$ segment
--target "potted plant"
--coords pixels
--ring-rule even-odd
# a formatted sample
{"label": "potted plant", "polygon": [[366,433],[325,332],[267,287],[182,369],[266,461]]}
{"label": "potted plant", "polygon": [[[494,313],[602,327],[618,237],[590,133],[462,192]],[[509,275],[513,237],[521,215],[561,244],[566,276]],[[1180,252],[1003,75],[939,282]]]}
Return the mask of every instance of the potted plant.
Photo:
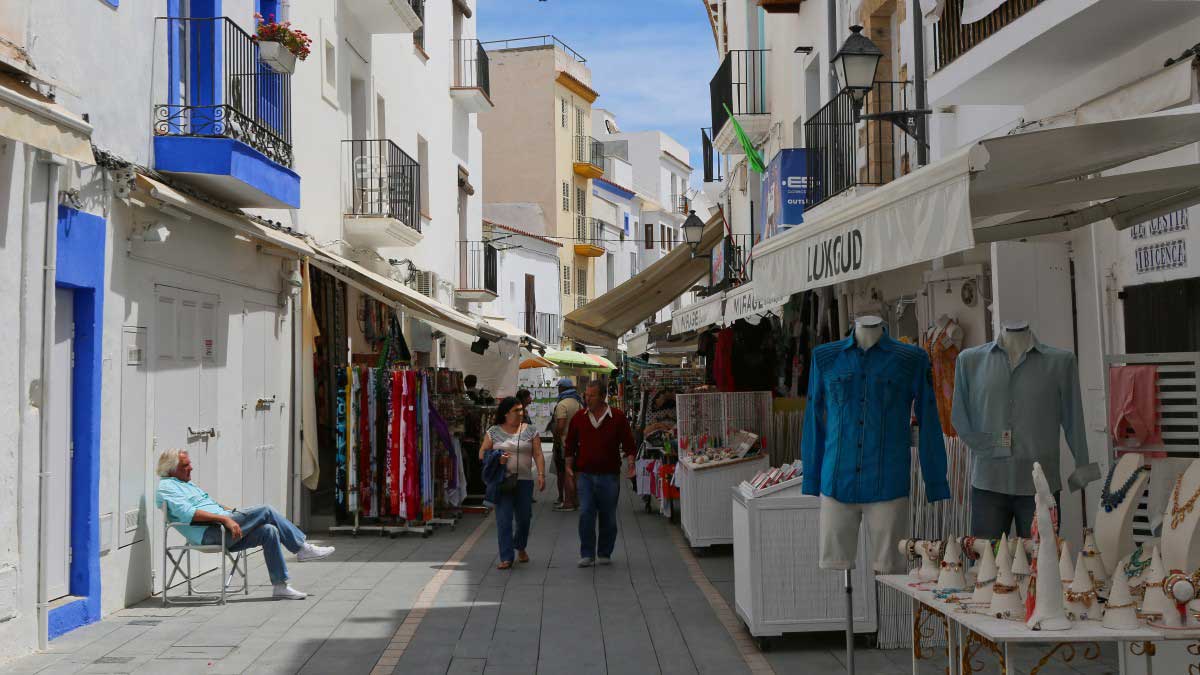
{"label": "potted plant", "polygon": [[277,22],[273,14],[264,19],[262,15],[256,13],[257,33],[254,39],[259,44],[259,59],[274,72],[290,74],[294,72],[296,59],[304,61],[310,53],[311,38],[301,30],[293,29],[289,21]]}

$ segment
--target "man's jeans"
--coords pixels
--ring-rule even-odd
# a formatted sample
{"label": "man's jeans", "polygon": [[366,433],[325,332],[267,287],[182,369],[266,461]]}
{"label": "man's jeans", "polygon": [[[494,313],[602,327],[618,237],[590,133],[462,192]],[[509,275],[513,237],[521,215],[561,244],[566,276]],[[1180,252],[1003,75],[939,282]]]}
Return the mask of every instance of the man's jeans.
{"label": "man's jeans", "polygon": [[[526,549],[530,528],[534,487],[534,480],[518,480],[516,490],[511,493],[501,493],[495,507],[500,560],[511,563],[514,559],[514,549],[521,551]],[[514,514],[516,521],[514,538]]]}
{"label": "man's jeans", "polygon": [[[1010,495],[971,487],[971,530],[973,536],[994,540],[999,539],[1002,534],[1008,533],[1015,519],[1017,536],[1026,539],[1031,539],[1031,527],[1035,512],[1035,499],[1033,495]],[[1054,494],[1056,502],[1060,499],[1061,492]]]}
{"label": "man's jeans", "polygon": [[[295,553],[301,550],[305,543],[306,537],[296,526],[270,506],[255,506],[234,511],[230,516],[242,529],[242,537],[236,541],[230,542],[227,532],[227,549],[234,552],[260,546],[263,548],[263,552],[270,579],[275,584],[284,583],[289,579],[282,548]],[[205,531],[202,543],[206,545],[219,545],[221,537],[220,527],[211,524]]]}
{"label": "man's jeans", "polygon": [[[616,511],[619,497],[620,481],[619,474],[602,474],[576,473],[576,485],[580,506],[578,530],[579,530],[581,558],[594,558],[598,555],[605,558],[611,557],[615,546],[618,531]],[[599,536],[597,541],[596,524],[599,518]]]}

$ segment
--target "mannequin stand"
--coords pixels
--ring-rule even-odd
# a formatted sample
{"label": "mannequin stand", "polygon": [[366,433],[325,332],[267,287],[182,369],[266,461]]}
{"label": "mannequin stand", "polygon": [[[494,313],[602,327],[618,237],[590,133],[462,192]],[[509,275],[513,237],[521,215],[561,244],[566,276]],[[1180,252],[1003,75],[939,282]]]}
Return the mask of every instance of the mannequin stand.
{"label": "mannequin stand", "polygon": [[847,569],[845,573],[844,581],[846,602],[846,671],[848,675],[853,675],[855,672],[854,657],[854,614],[852,570]]}

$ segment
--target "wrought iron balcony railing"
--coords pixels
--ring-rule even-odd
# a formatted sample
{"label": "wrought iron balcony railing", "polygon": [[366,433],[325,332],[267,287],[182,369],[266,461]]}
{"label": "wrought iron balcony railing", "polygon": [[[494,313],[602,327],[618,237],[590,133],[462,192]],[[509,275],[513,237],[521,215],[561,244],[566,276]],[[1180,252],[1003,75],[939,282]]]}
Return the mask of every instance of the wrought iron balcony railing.
{"label": "wrought iron balcony railing", "polygon": [[[714,251],[714,259],[711,274],[709,294],[751,281],[751,252],[753,244],[753,236],[749,234],[727,234]],[[719,253],[719,259],[715,257]]]}
{"label": "wrought iron balcony railing", "polygon": [[525,332],[547,345],[556,346],[561,342],[561,318],[558,314],[534,312],[520,312],[520,320]]}
{"label": "wrought iron balcony railing", "polygon": [[578,163],[588,163],[598,168],[603,172],[605,164],[605,156],[603,143],[589,136],[581,135],[575,136],[575,146],[574,161]]}
{"label": "wrought iron balcony railing", "polygon": [[498,260],[497,249],[488,241],[461,241],[459,245],[459,280],[458,285],[460,290],[487,291],[495,295],[498,291]]}
{"label": "wrought iron balcony railing", "polygon": [[426,0],[404,0],[409,3],[414,12],[420,19],[422,23],[421,27],[414,31],[413,36],[414,44],[424,50],[425,26],[426,17],[425,14],[425,4]]}
{"label": "wrought iron balcony railing", "polygon": [[724,180],[721,154],[715,151],[713,144],[714,133],[712,128],[701,128],[703,161],[704,182],[708,183],[713,182],[720,182]]}
{"label": "wrought iron balcony railing", "polygon": [[453,88],[478,88],[486,95],[490,97],[490,68],[488,54],[480,42],[473,38],[466,39],[451,39],[453,58]]}
{"label": "wrought iron balcony railing", "polygon": [[245,143],[278,164],[291,167],[293,163],[290,74],[275,72],[259,60],[259,45],[245,30],[226,17],[195,18],[159,17],[166,29],[168,64],[159,71],[167,73],[166,102],[154,106],[154,134],[161,135],[231,138]]}
{"label": "wrought iron balcony railing", "polygon": [[675,213],[687,216],[691,208],[691,201],[687,196],[681,195],[676,195],[672,197],[672,207]]}
{"label": "wrought iron balcony railing", "polygon": [[770,115],[766,92],[766,70],[768,50],[730,50],[710,82],[710,98],[712,129],[718,135],[728,116],[726,110],[735,115]]}
{"label": "wrought iron balcony railing", "polygon": [[344,156],[348,169],[342,173],[347,192],[347,215],[395,218],[416,231],[421,232],[421,166],[391,141],[386,139],[343,140]]}
{"label": "wrought iron balcony railing", "polygon": [[842,91],[803,124],[810,182],[805,207],[810,208],[855,186],[876,186],[885,184],[907,172],[909,166],[908,149],[909,137],[896,125],[884,119],[887,113],[910,109],[909,82],[878,81],[864,99],[860,116],[856,114],[850,92]]}
{"label": "wrought iron balcony railing", "polygon": [[576,295],[576,309],[583,308],[587,304],[588,300],[587,295]]}
{"label": "wrought iron balcony railing", "polygon": [[937,71],[1043,2],[1043,0],[1007,0],[981,20],[963,26],[961,22],[965,0],[946,0],[941,19],[932,27],[933,55],[933,69]]}
{"label": "wrought iron balcony railing", "polygon": [[576,245],[584,245],[593,246],[599,248],[604,248],[604,229],[605,223],[599,219],[582,215],[576,215]]}

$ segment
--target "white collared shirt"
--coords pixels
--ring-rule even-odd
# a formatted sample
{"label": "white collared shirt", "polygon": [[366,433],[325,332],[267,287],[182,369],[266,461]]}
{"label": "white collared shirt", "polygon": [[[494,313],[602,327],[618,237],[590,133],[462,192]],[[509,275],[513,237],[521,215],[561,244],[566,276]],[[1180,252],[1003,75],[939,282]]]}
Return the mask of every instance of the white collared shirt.
{"label": "white collared shirt", "polygon": [[594,428],[598,429],[607,417],[611,416],[611,411],[610,407],[606,406],[603,413],[601,414],[599,418],[595,417],[589,409],[588,413],[588,417],[593,427]]}

